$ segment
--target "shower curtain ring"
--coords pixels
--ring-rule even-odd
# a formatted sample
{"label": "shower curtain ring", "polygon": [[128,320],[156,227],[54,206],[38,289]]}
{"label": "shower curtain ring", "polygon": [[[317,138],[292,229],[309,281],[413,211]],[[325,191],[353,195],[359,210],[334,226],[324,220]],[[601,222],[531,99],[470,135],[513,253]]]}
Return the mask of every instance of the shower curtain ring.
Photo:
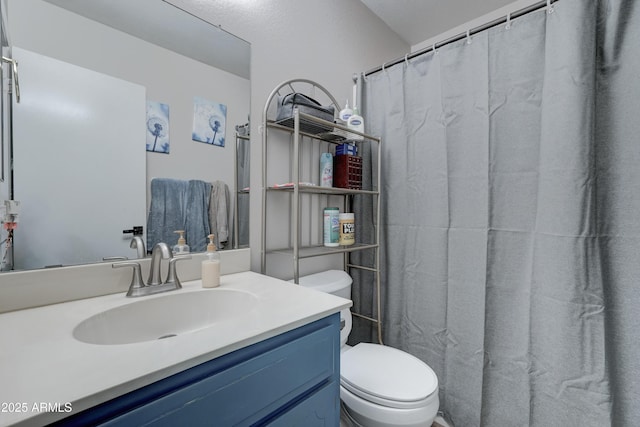
{"label": "shower curtain ring", "polygon": [[472,40],[470,35],[470,31],[469,28],[466,32],[466,37],[467,41],[466,42],[467,44],[471,44],[472,42]]}
{"label": "shower curtain ring", "polygon": [[554,8],[552,4],[552,0],[547,0],[547,13],[550,14],[554,12]]}
{"label": "shower curtain ring", "polygon": [[385,73],[386,73],[385,67],[386,65],[386,63],[383,63],[382,66],[382,72]]}
{"label": "shower curtain ring", "polygon": [[506,25],[505,27],[508,31],[511,27],[511,13],[508,13],[507,16]]}
{"label": "shower curtain ring", "polygon": [[406,54],[404,60],[405,58],[405,62],[408,67],[409,65],[408,58],[408,54]]}
{"label": "shower curtain ring", "polygon": [[439,53],[438,52],[436,48],[436,43],[434,43],[433,42],[432,49],[434,53],[435,54]]}

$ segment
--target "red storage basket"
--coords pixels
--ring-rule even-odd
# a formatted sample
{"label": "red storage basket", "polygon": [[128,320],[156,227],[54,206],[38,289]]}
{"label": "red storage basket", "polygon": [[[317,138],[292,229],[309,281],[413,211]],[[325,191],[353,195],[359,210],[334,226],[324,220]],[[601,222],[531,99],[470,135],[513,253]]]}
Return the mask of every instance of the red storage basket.
{"label": "red storage basket", "polygon": [[334,165],[333,186],[335,187],[351,189],[362,189],[362,159],[360,156],[348,155],[336,155],[334,158]]}

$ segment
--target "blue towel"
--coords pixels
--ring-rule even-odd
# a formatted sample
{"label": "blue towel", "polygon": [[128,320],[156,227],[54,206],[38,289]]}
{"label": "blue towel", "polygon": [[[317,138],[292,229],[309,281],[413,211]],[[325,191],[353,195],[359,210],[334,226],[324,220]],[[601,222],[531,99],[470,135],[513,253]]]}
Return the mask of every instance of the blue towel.
{"label": "blue towel", "polygon": [[208,241],[207,237],[210,233],[209,214],[209,207],[211,191],[211,184],[200,180],[192,180],[188,181],[164,178],[154,178],[151,182],[151,200],[147,226],[147,247],[150,251],[156,243],[165,242],[172,248],[177,242],[179,236],[175,234],[175,230],[184,230],[186,241],[192,252],[204,252]]}
{"label": "blue towel", "polygon": [[171,248],[177,241],[178,236],[173,231],[184,229],[184,220],[186,212],[186,196],[188,188],[187,181],[163,178],[154,178],[151,182],[151,200],[147,224],[147,250],[151,251],[155,244],[161,242],[166,242]]}

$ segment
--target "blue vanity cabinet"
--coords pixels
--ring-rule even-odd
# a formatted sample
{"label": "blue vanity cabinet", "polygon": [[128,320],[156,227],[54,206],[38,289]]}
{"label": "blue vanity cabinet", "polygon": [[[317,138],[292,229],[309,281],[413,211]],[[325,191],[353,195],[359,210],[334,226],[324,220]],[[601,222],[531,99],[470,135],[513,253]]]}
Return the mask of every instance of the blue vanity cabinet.
{"label": "blue vanity cabinet", "polygon": [[284,426],[339,426],[339,314],[335,314],[304,326],[209,361],[60,421],[58,425],[144,426],[246,426],[261,425]]}

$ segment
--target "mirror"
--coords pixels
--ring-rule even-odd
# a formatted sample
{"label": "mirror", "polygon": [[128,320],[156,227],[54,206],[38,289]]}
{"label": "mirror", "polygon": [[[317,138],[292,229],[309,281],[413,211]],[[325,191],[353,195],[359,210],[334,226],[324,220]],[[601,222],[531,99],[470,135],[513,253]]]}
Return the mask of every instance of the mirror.
{"label": "mirror", "polygon": [[[226,216],[230,219],[226,249],[248,246],[248,198],[247,191],[249,138],[243,132],[250,110],[250,44],[163,0],[3,0],[6,9],[9,44],[16,52],[25,51],[142,88],[146,100],[163,106],[168,121],[163,125],[150,126],[150,104],[146,103],[140,128],[145,135],[124,148],[109,148],[117,164],[98,176],[91,172],[93,166],[106,161],[105,157],[86,159],[86,150],[72,149],[69,155],[50,154],[47,161],[56,167],[46,175],[39,166],[34,172],[22,172],[34,163],[18,140],[23,128],[42,128],[37,123],[26,126],[19,119],[13,122],[14,167],[13,182],[4,182],[0,188],[0,200],[13,199],[21,201],[20,221],[15,232],[13,265],[16,270],[101,261],[103,257],[123,256],[131,259],[137,257],[137,249],[128,247],[133,235],[122,232],[135,226],[144,226],[146,244],[147,218],[151,203],[151,181],[159,177],[182,181],[223,182],[228,186],[229,197]],[[55,182],[66,171],[74,171],[81,165],[90,165],[87,173],[70,173],[71,179],[55,185],[53,204],[66,206],[61,215],[69,226],[52,217],[46,208],[35,209],[20,198],[44,183]],[[83,200],[67,201],[66,196],[80,191],[69,187],[75,181],[90,192],[108,182],[107,193],[115,196],[116,213],[106,213]],[[77,124],[56,117],[56,129],[46,134],[46,142],[67,141],[66,132],[77,133]],[[216,120],[205,123],[205,131],[199,132],[201,99],[206,108],[216,108],[219,113]],[[17,237],[35,231],[37,223],[43,230],[56,229],[58,234],[43,239],[40,232],[30,240],[42,242],[38,247]],[[150,151],[143,146],[149,139],[149,133],[155,135],[155,142],[162,137],[168,152]],[[115,222],[108,234],[116,240],[121,250],[105,244],[107,237],[98,237],[98,231],[106,230],[111,220]],[[120,123],[111,122],[109,128],[116,133],[112,140],[132,136]],[[18,71],[26,76],[20,83],[23,99],[28,99],[29,87],[26,77],[30,72],[20,63]],[[75,78],[72,82],[84,93],[94,85]],[[137,170],[136,178],[122,181],[124,171]],[[130,202],[121,194],[130,189],[137,191]],[[133,205],[141,205],[131,211],[131,219],[123,220],[124,212]],[[138,159],[125,168],[124,161],[135,155]],[[45,247],[48,259],[34,256]],[[53,73],[47,64],[44,80],[50,79]],[[25,107],[14,102],[14,115]],[[73,110],[67,115],[78,120],[78,109]],[[56,114],[61,114],[60,100],[56,99]],[[39,98],[40,108],[50,101]],[[103,131],[93,130],[91,135],[104,135]],[[83,233],[77,230],[80,224],[87,227]],[[176,236],[168,244],[172,246],[178,241]],[[116,104],[110,111],[122,109]],[[203,242],[207,236],[198,236]]]}

